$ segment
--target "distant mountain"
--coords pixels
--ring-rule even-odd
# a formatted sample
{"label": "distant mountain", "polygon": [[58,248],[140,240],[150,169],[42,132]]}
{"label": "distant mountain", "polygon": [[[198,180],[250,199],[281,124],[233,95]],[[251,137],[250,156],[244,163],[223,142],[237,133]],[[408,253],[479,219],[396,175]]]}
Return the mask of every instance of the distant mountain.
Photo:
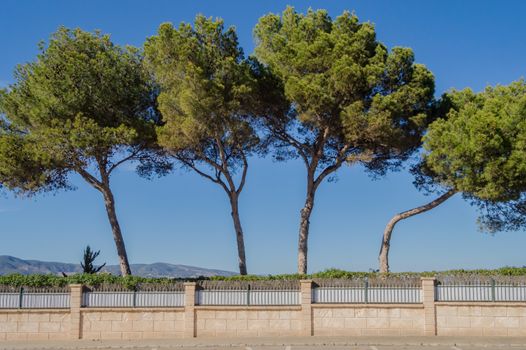
{"label": "distant mountain", "polygon": [[[10,256],[0,255],[0,275],[16,273],[25,274],[54,274],[59,275],[63,272],[69,274],[81,272],[82,270],[79,264],[64,263],[58,262],[49,262],[33,260],[26,260]],[[234,272],[183,265],[164,263],[153,263],[151,264],[132,264],[131,268],[134,275],[146,277],[170,277],[187,278],[203,276],[205,277],[216,276],[229,276],[237,274]],[[117,275],[121,273],[118,265],[108,265],[102,270]]]}

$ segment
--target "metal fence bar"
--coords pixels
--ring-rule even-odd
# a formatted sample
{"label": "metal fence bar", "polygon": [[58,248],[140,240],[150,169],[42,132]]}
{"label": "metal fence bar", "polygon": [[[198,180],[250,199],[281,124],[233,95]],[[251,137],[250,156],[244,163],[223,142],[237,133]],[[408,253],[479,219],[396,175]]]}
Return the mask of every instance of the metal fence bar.
{"label": "metal fence bar", "polygon": [[414,287],[371,287],[366,284],[362,288],[354,287],[318,287],[313,289],[313,302],[316,303],[421,303],[421,289]]}
{"label": "metal fence bar", "polygon": [[24,292],[22,299],[22,304],[21,308],[27,309],[28,308],[70,308],[70,293],[38,293]]}
{"label": "metal fence bar", "polygon": [[180,307],[184,306],[184,292],[174,291],[176,292],[156,292],[134,291],[128,292],[87,292],[83,293],[83,298],[82,307],[135,307],[139,308],[144,307]]}
{"label": "metal fence bar", "polygon": [[496,301],[503,302],[526,301],[526,285],[522,285],[500,284],[492,281],[488,284],[456,284],[436,285],[436,301],[471,301],[492,302]]}
{"label": "metal fence bar", "polygon": [[199,290],[196,292],[197,296],[197,305],[279,305],[300,305],[300,291],[296,290],[256,290],[248,288],[245,290]]}
{"label": "metal fence bar", "polygon": [[20,307],[20,293],[18,292],[14,292],[12,293],[0,293],[0,309],[15,309]]}
{"label": "metal fence bar", "polygon": [[18,292],[6,293],[0,293],[0,309],[34,309],[36,308],[55,309],[70,308],[70,293],[51,293],[27,292],[22,289]]}

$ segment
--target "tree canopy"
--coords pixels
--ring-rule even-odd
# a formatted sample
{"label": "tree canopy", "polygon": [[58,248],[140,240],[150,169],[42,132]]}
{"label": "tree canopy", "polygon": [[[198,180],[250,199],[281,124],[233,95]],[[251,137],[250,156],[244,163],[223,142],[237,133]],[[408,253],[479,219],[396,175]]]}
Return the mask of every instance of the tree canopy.
{"label": "tree canopy", "polygon": [[154,127],[158,119],[155,106],[156,89],[142,66],[142,57],[137,49],[130,47],[123,48],[113,44],[108,35],[61,27],[51,38],[48,44],[40,44],[40,53],[34,62],[18,66],[15,73],[15,83],[1,93],[0,109],[15,127],[24,131],[36,146],[37,158],[52,158],[55,172],[65,174],[75,171],[92,186],[102,193],[117,246],[123,274],[129,274],[130,270],[122,236],[115,212],[113,195],[110,188],[110,176],[117,167],[127,161],[138,161],[138,170],[145,174],[155,171],[162,172],[168,169],[169,165],[155,147],[156,136]]}
{"label": "tree canopy", "polygon": [[353,13],[345,12],[333,20],[325,10],[309,11],[305,14],[298,13],[289,6],[281,15],[270,14],[261,18],[255,28],[256,55],[283,83],[285,95],[291,102],[292,111],[275,119],[264,120],[274,138],[278,158],[301,157],[307,169],[307,193],[305,205],[301,212],[298,265],[298,273],[307,273],[307,243],[310,215],[312,211],[316,189],[325,178],[333,173],[346,161],[350,163],[360,162],[371,171],[381,174],[392,168],[400,165],[420,144],[420,138],[428,123],[427,111],[432,103],[434,90],[434,77],[423,65],[415,64],[412,50],[407,48],[394,48],[390,51],[376,39],[374,27],[369,23],[361,23]]}
{"label": "tree canopy", "polygon": [[469,89],[451,92],[446,95],[452,106],[446,117],[439,119],[430,125],[428,133],[424,138],[425,155],[424,160],[426,166],[441,185],[455,188],[457,191],[467,193],[483,200],[498,201],[518,200],[526,187],[526,83],[522,80],[506,86],[487,87],[482,93],[475,93]]}
{"label": "tree canopy", "polygon": [[463,197],[479,209],[479,221],[481,229],[490,232],[519,229],[526,224],[526,198],[525,194],[526,184],[526,83],[521,80],[506,86],[487,87],[483,92],[476,93],[469,89],[458,91],[453,90],[443,95],[437,112],[442,115],[430,125],[424,139],[424,151],[422,159],[412,170],[415,175],[415,185],[426,193],[439,192],[440,196],[426,204],[395,215],[385,228],[379,260],[381,272],[388,272],[388,255],[392,231],[397,222],[432,209],[444,202],[456,193],[461,193]]}
{"label": "tree canopy", "polygon": [[60,172],[53,171],[54,167],[53,160],[47,157],[39,157],[39,153],[37,149],[37,145],[28,138],[25,134],[4,124],[0,129],[0,186],[7,190],[19,195],[23,195],[30,196],[42,192],[55,190],[67,187],[65,179]]}
{"label": "tree canopy", "polygon": [[526,186],[526,81],[520,80],[506,86],[487,87],[482,93],[475,93],[469,89],[448,93],[445,98],[452,107],[446,117],[431,124],[425,139],[424,174],[432,177],[433,181],[446,188],[453,188],[481,209],[481,218],[482,228],[491,231],[514,228],[518,228],[522,211]]}
{"label": "tree canopy", "polygon": [[222,20],[208,18],[198,15],[194,25],[183,23],[177,28],[168,23],[161,25],[157,35],[148,39],[145,45],[146,61],[160,87],[159,108],[163,117],[163,125],[157,128],[160,144],[174,157],[186,167],[220,186],[229,197],[237,240],[239,269],[241,274],[247,273],[243,232],[239,216],[238,199],[244,186],[248,169],[248,157],[263,150],[255,123],[255,116],[261,113],[268,113],[279,108],[283,100],[277,99],[276,86],[269,86],[272,81],[263,67],[253,60],[246,59],[240,46],[234,28],[225,28]]}

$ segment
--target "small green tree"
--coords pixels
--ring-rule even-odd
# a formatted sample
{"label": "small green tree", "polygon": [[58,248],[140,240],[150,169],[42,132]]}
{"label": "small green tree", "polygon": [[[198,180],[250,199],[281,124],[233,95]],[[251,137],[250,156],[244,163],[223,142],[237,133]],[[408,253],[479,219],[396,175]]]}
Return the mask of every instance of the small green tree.
{"label": "small green tree", "polygon": [[396,215],[390,220],[384,232],[379,259],[381,272],[389,272],[388,256],[392,232],[397,222],[427,211],[438,206],[456,193],[461,193],[463,197],[481,209],[479,221],[483,230],[494,232],[498,230],[520,228],[524,223],[524,196],[526,188],[526,86],[524,79],[506,86],[487,87],[482,93],[475,93],[469,89],[450,92],[443,97],[444,115],[431,124],[424,138],[424,152],[422,161],[413,169],[416,176],[415,184],[417,188],[428,193],[440,192],[440,196],[428,203]]}
{"label": "small green tree", "polygon": [[131,273],[123,237],[116,213],[114,196],[110,184],[110,177],[119,166],[126,162],[137,162],[140,174],[150,174],[153,170],[163,174],[170,166],[155,148],[156,137],[154,128],[158,118],[155,106],[156,89],[142,66],[142,57],[139,51],[131,47],[122,48],[112,43],[108,35],[85,32],[79,29],[70,30],[62,27],[52,36],[47,45],[40,44],[40,53],[35,61],[16,67],[15,82],[0,94],[0,110],[15,127],[25,132],[34,144],[39,158],[53,160],[55,173],[65,176],[73,172],[78,174],[90,185],[102,194],[117,250],[122,275],[127,275]]}
{"label": "small green tree", "polygon": [[157,35],[148,39],[145,45],[146,61],[161,89],[158,101],[164,124],[157,128],[160,144],[180,163],[221,187],[228,196],[237,240],[238,262],[240,274],[247,274],[244,238],[239,212],[239,197],[244,187],[248,169],[248,157],[263,151],[253,116],[260,114],[267,115],[280,108],[288,108],[279,94],[279,85],[271,85],[275,82],[267,73],[264,68],[255,61],[245,59],[234,28],[225,29],[222,19],[213,19],[198,15],[193,26],[183,23],[176,29],[169,23],[161,25]]}
{"label": "small green tree", "polygon": [[97,267],[95,267],[94,262],[96,258],[100,255],[100,250],[98,251],[92,251],[89,245],[85,248],[85,249],[83,253],[83,260],[80,264],[83,270],[83,273],[90,274],[95,274],[101,271],[106,265],[106,263],[103,264]]}
{"label": "small green tree", "polygon": [[306,274],[310,217],[314,206],[315,194],[323,180],[335,173],[346,162],[352,164],[361,163],[372,173],[381,174],[400,165],[420,144],[421,135],[428,122],[426,112],[433,100],[434,78],[424,66],[414,63],[414,53],[408,48],[395,48],[390,51],[381,43],[377,41],[374,27],[369,23],[360,23],[356,16],[346,11],[333,21],[325,10],[309,10],[307,14],[298,14],[291,6],[280,15],[270,14],[261,18],[255,28],[256,56],[277,76],[282,80],[286,97],[291,101],[292,110],[288,113],[271,118],[265,118],[264,123],[272,137],[278,160],[300,158],[306,166],[307,175],[305,204],[301,212],[298,246],[298,273]]}

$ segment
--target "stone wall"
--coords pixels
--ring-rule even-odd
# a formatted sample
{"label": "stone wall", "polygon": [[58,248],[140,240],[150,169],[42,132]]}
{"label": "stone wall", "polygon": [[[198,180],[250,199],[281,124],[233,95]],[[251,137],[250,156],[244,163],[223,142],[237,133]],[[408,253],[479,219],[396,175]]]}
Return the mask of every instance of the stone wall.
{"label": "stone wall", "polygon": [[0,312],[0,340],[50,340],[69,339],[70,323],[70,314],[69,310],[4,310]]}
{"label": "stone wall", "polygon": [[178,309],[83,309],[81,312],[81,329],[80,338],[85,339],[140,339],[181,338],[184,334],[184,308]]}
{"label": "stone wall", "polygon": [[437,335],[454,336],[464,335],[475,336],[526,336],[526,303],[436,303],[437,325]]}
{"label": "stone wall", "polygon": [[422,305],[383,305],[379,304],[366,306],[365,305],[316,305],[313,309],[313,323],[314,335],[333,336],[397,336],[424,335],[424,310]]}
{"label": "stone wall", "polygon": [[297,336],[302,335],[302,318],[301,307],[196,307],[196,335],[206,337],[246,337],[269,336]]}
{"label": "stone wall", "polygon": [[143,339],[207,337],[310,336],[400,336],[420,335],[433,336],[526,336],[526,302],[435,302],[434,279],[422,278],[422,304],[324,304],[312,303],[312,281],[301,281],[301,304],[296,306],[200,306],[195,304],[195,283],[185,283],[185,307],[166,308],[81,308],[82,285],[71,285],[70,309],[52,310],[0,309],[0,340],[105,339]]}

